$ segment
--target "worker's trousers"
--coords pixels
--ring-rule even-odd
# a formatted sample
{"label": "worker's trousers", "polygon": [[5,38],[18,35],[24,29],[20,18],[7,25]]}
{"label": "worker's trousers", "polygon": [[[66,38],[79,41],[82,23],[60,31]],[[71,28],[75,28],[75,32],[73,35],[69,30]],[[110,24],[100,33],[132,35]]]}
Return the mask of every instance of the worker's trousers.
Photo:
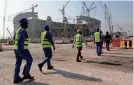
{"label": "worker's trousers", "polygon": [[44,53],[45,55],[45,59],[39,64],[43,66],[46,62],[48,66],[51,66],[51,62],[52,54],[52,49],[50,48],[43,48]]}
{"label": "worker's trousers", "polygon": [[32,63],[33,59],[28,49],[22,50],[24,51],[20,51],[16,49],[14,51],[16,59],[15,68],[14,79],[18,79],[20,76],[19,77],[20,68],[22,61],[22,59],[26,60],[26,62],[25,66],[23,70],[23,74],[24,76],[31,75],[29,74]]}
{"label": "worker's trousers", "polygon": [[77,47],[78,51],[76,60],[80,60],[78,59],[82,57],[81,54],[82,47]]}
{"label": "worker's trousers", "polygon": [[101,54],[101,42],[96,42],[96,52],[99,57]]}
{"label": "worker's trousers", "polygon": [[100,50],[101,48],[101,54],[102,52],[103,44],[103,40],[101,43]]}
{"label": "worker's trousers", "polygon": [[109,48],[110,42],[109,41],[106,41],[106,47],[109,52]]}

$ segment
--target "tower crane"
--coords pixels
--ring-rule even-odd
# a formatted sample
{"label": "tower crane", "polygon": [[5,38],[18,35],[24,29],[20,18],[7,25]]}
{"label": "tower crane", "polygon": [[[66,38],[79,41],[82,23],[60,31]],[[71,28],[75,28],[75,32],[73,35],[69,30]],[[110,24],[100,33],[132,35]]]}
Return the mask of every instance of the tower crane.
{"label": "tower crane", "polygon": [[125,33],[123,29],[123,28],[118,25],[116,26],[118,26],[120,30],[122,35],[124,34],[122,33]]}
{"label": "tower crane", "polygon": [[[89,12],[94,9],[96,8],[95,1],[94,3],[93,1],[89,8],[87,6],[85,2],[82,2],[85,8],[86,8],[87,14],[89,17]],[[94,7],[91,6],[95,5]]]}
{"label": "tower crane", "polygon": [[63,17],[63,22],[60,27],[63,28],[62,37],[63,42],[64,44],[66,39],[64,38],[69,38],[69,32],[68,28],[69,24],[68,26],[68,20],[66,16],[65,18],[65,9],[69,2],[69,0],[64,4],[66,5],[63,5],[63,8],[58,10],[62,13]]}
{"label": "tower crane", "polygon": [[63,23],[65,19],[65,9],[69,2],[68,0],[64,6],[63,4],[63,7],[60,11],[60,9],[58,10],[62,13],[63,17]]}
{"label": "tower crane", "polygon": [[112,36],[113,34],[113,27],[112,20],[112,16],[107,7],[105,3],[104,5],[104,9],[105,15],[105,19],[107,22],[109,31]]}
{"label": "tower crane", "polygon": [[[33,5],[32,3],[32,7],[29,8],[20,12],[13,15],[11,15],[8,17],[8,21],[12,21],[14,19],[11,17],[17,16],[15,15],[21,14],[29,10],[33,10],[32,11],[34,14],[34,9],[39,5]],[[37,14],[37,13],[36,12],[36,14]],[[10,18],[11,18],[11,19],[10,20]]]}
{"label": "tower crane", "polygon": [[34,12],[34,8],[38,6],[39,5],[33,5],[32,3],[32,7],[29,8],[19,13],[20,14],[31,9],[32,9],[33,14]]}

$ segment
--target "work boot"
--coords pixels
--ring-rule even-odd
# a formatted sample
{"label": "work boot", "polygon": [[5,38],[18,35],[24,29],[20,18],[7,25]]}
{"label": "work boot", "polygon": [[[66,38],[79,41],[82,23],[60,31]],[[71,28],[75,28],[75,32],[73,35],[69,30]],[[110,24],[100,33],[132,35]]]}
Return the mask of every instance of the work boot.
{"label": "work boot", "polygon": [[81,57],[80,55],[81,60],[84,60],[82,55]]}
{"label": "work boot", "polygon": [[40,64],[38,64],[39,69],[42,73],[42,67],[44,67]]}
{"label": "work boot", "polygon": [[109,47],[108,50],[109,51],[110,51]]}
{"label": "work boot", "polygon": [[23,77],[23,79],[31,79],[31,80],[35,78],[29,74],[29,75]]}
{"label": "work boot", "polygon": [[76,62],[81,62],[81,60],[76,60]]}
{"label": "work boot", "polygon": [[15,84],[19,83],[23,81],[23,78],[19,78],[17,79],[16,79],[12,82]]}
{"label": "work boot", "polygon": [[46,69],[50,70],[54,68],[53,66],[48,66],[48,68]]}

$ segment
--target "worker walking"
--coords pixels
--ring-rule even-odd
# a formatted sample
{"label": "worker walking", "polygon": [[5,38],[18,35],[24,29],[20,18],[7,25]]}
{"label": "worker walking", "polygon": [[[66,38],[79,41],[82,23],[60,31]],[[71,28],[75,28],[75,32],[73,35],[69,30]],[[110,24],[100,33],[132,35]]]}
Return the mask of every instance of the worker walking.
{"label": "worker walking", "polygon": [[52,35],[49,31],[49,26],[47,25],[44,26],[45,31],[41,33],[41,45],[45,55],[45,59],[39,64],[38,65],[40,71],[42,72],[42,68],[45,63],[47,63],[47,67],[48,65],[47,69],[53,69],[53,66],[51,64],[52,52],[51,45],[52,45],[54,50],[55,50],[55,46],[52,38]]}
{"label": "worker walking", "polygon": [[97,32],[94,33],[94,41],[96,44],[96,51],[98,56],[102,55],[101,54],[101,45],[102,47],[101,43],[101,39],[100,35],[99,28],[97,28]]}
{"label": "worker walking", "polygon": [[[75,44],[78,50],[76,61],[77,62],[81,62],[81,61],[83,58],[82,54],[81,56],[81,52],[83,45],[82,44],[83,42],[82,33],[80,29],[77,29],[77,33],[74,37],[74,40],[72,48],[73,46],[74,48],[74,44]],[[86,42],[85,44],[87,45]],[[81,60],[80,61],[80,59],[81,59]]]}
{"label": "worker walking", "polygon": [[[18,83],[25,79],[33,79],[35,78],[31,76],[29,72],[30,72],[30,70],[32,63],[33,59],[28,49],[29,38],[26,30],[28,27],[28,20],[25,18],[23,18],[19,21],[20,23],[21,28],[17,30],[14,36],[14,51],[16,58],[15,71],[14,75],[14,79],[13,83]],[[22,79],[19,75],[20,69],[20,68],[22,61],[22,59],[26,60],[26,63],[23,71],[23,75],[24,75]]]}
{"label": "worker walking", "polygon": [[112,39],[109,33],[110,32],[106,32],[105,39],[107,51],[110,51],[109,46]]}
{"label": "worker walking", "polygon": [[104,40],[104,36],[101,30],[100,33],[100,38],[101,42],[101,46],[100,50],[101,48],[101,54],[102,52],[103,44]]}

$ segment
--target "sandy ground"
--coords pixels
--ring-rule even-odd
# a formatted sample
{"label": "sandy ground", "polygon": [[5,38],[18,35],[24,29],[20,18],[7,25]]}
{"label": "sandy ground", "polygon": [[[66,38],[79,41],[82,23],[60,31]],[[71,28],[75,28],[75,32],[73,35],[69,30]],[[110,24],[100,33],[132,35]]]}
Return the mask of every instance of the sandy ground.
{"label": "sandy ground", "polygon": [[[75,62],[76,60],[77,49],[70,47],[73,45],[69,44],[58,44],[56,45],[56,49],[53,53],[52,63],[55,68],[56,69],[51,70],[47,70],[46,65],[43,68],[43,73],[40,72],[37,66],[37,64],[41,62],[44,58],[42,49],[41,49],[39,44],[30,44],[30,50],[34,60],[32,66],[31,71],[31,75],[35,76],[35,80],[33,81],[27,81],[27,80],[20,83],[19,85],[133,85],[133,59],[133,49],[131,49],[111,48],[111,51],[109,52],[104,49],[103,52],[102,56],[96,56],[95,49],[94,47],[84,47],[82,51],[82,55],[83,55],[85,59],[81,62]],[[13,82],[13,78],[15,59],[13,50],[13,46],[2,46],[5,50],[1,52],[0,53],[0,85],[13,85],[12,80]],[[20,74],[22,77],[22,70],[24,66],[25,62],[26,61],[23,61]]]}

